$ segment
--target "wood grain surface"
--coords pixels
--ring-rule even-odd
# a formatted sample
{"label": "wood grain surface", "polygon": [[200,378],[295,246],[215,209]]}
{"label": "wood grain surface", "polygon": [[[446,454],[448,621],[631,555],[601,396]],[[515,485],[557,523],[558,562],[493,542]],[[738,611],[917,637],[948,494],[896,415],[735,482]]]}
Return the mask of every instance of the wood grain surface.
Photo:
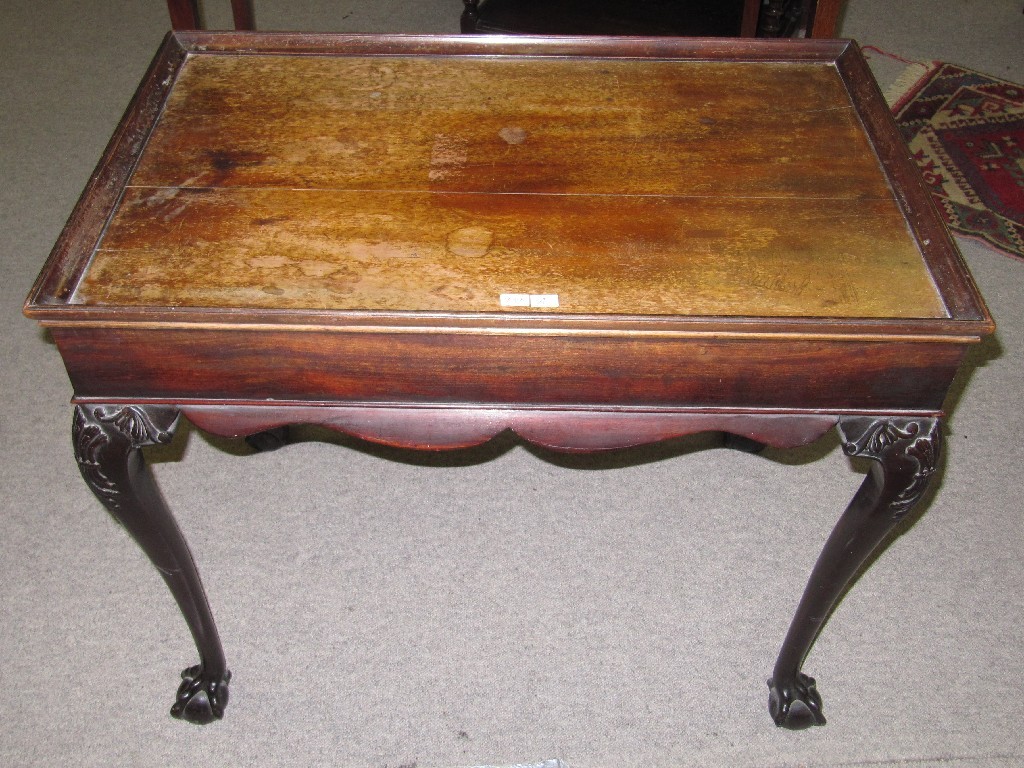
{"label": "wood grain surface", "polygon": [[531,312],[537,309],[500,307],[499,296],[507,293],[557,295],[560,313],[784,317],[948,317],[835,66],[822,63],[762,63],[517,57],[192,55],[184,65],[113,218],[73,299],[83,305],[482,312]]}

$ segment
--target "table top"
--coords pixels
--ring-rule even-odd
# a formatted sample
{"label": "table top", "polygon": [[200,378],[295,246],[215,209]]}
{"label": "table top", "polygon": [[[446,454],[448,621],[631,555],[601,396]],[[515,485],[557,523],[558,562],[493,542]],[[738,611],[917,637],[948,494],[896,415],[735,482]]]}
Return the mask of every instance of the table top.
{"label": "table top", "polygon": [[802,42],[428,38],[178,33],[168,38],[30,298],[26,311],[44,320],[148,317],[202,318],[204,310],[231,311],[251,319],[266,315],[416,314],[473,317],[656,318],[832,322],[911,321],[933,332],[959,335],[991,330],[985,306],[909,163],[856,45],[838,40]]}

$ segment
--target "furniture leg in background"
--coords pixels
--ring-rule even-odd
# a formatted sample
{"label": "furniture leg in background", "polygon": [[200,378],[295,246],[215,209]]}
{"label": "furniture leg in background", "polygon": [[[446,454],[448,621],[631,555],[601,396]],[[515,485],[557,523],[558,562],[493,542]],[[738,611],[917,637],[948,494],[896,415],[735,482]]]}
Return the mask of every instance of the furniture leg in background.
{"label": "furniture leg in background", "polygon": [[[200,16],[198,0],[167,0],[172,29],[191,30],[203,28]],[[235,28],[239,30],[255,30],[255,19],[251,0],[230,0]]]}
{"label": "furniture leg in background", "polygon": [[835,38],[839,20],[844,0],[817,0],[812,3],[813,7],[810,18],[810,28],[808,36],[814,38]]}

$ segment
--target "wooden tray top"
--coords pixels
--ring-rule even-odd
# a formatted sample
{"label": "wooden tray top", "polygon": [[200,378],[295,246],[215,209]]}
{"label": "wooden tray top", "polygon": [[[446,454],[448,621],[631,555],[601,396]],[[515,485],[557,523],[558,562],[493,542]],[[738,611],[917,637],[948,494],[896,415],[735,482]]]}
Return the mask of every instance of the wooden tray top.
{"label": "wooden tray top", "polygon": [[[417,54],[415,40],[374,47],[364,39],[338,39],[329,51],[295,51],[270,34],[262,45],[206,46],[179,34],[187,45],[157,95],[140,151],[95,245],[80,252],[66,300],[72,306],[533,313],[790,318],[948,318],[951,314],[921,239],[902,207],[865,115],[878,91],[836,64],[836,53],[860,56],[848,43],[732,46],[728,58],[699,43],[660,43],[663,49],[615,56],[607,43],[576,44],[575,56],[564,55],[568,42],[530,41]],[[549,297],[536,306],[520,306],[529,295]]]}

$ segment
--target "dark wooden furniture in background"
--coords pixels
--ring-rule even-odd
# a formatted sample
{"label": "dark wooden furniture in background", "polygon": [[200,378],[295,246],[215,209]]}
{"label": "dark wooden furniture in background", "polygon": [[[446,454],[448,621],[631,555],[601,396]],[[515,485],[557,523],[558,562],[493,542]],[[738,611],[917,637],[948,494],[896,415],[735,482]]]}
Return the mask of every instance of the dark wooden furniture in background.
{"label": "dark wooden furniture in background", "polygon": [[776,724],[794,729],[825,722],[815,683],[800,670],[812,643],[853,576],[918,500],[939,464],[943,400],[967,350],[994,329],[982,300],[935,210],[858,48],[850,42],[462,36],[437,38],[180,32],[169,34],[30,294],[24,311],[50,329],[74,388],[73,448],[86,484],[147,552],[182,608],[201,660],[185,671],[172,714],[198,723],[222,717],[230,675],[207,600],[187,545],[145,466],[143,447],[168,441],[181,417],[216,435],[242,438],[294,423],[317,424],[389,445],[435,450],[479,444],[506,430],[548,449],[585,452],[626,447],[711,429],[783,448],[806,444],[837,426],[846,453],[874,460],[868,476],[824,546],[781,649],[770,683],[769,707]]}
{"label": "dark wooden furniture in background", "polygon": [[757,36],[770,37],[797,37],[830,38],[835,37],[843,0],[765,0],[761,3],[751,0],[750,4],[756,6],[760,5],[759,21],[756,32]]}
{"label": "dark wooden furniture in background", "polygon": [[689,0],[465,0],[460,29],[465,33],[498,33],[661,36],[834,37],[842,0]]}
{"label": "dark wooden furniture in background", "polygon": [[[461,22],[462,32],[505,32],[543,34],[587,34],[797,37],[834,38],[842,0],[672,0],[483,0],[465,0]],[[203,28],[198,0],[166,0],[173,29],[194,30]],[[256,24],[251,0],[231,0],[235,29],[254,30]]]}

